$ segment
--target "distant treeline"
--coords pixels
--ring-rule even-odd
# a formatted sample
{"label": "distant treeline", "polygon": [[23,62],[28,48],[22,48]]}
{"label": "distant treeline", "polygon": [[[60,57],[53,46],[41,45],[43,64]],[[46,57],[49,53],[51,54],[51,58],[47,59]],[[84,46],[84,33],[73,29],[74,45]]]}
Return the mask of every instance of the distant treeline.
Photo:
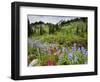
{"label": "distant treeline", "polygon": [[[45,33],[53,34],[54,33],[57,31],[59,31],[61,28],[62,27],[66,25],[66,26],[71,24],[72,23],[80,21],[84,22],[86,25],[86,32],[87,30],[87,24],[88,20],[87,22],[87,17],[79,17],[81,18],[77,18],[69,20],[68,21],[62,20],[55,24],[49,23],[44,23],[43,21],[35,22],[30,24],[29,19],[28,22],[28,35],[29,37],[33,35],[43,35]],[[79,29],[78,31],[79,27],[78,26],[76,31],[78,34]]]}

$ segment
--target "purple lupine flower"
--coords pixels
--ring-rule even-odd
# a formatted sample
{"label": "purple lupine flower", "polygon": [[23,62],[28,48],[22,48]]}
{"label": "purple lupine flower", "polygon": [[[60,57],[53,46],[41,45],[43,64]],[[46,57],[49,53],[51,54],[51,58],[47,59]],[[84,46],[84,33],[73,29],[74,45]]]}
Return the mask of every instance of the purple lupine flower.
{"label": "purple lupine flower", "polygon": [[84,47],[81,47],[81,51],[83,52],[84,51]]}
{"label": "purple lupine flower", "polygon": [[85,54],[85,56],[88,56],[88,51],[86,51]]}
{"label": "purple lupine flower", "polygon": [[81,47],[81,51],[83,55],[84,54],[85,56],[86,50],[84,47]]}
{"label": "purple lupine flower", "polygon": [[81,48],[79,46],[78,51],[81,52]]}
{"label": "purple lupine flower", "polygon": [[85,56],[86,50],[86,49],[85,48],[82,52]]}
{"label": "purple lupine flower", "polygon": [[74,47],[72,47],[72,51],[74,51]]}
{"label": "purple lupine flower", "polygon": [[68,55],[68,59],[71,60],[72,60],[73,56],[73,53],[71,51]]}
{"label": "purple lupine flower", "polygon": [[74,47],[72,47],[72,52],[76,51],[76,48]]}
{"label": "purple lupine flower", "polygon": [[74,43],[72,48],[72,52],[76,51],[76,43]]}
{"label": "purple lupine flower", "polygon": [[74,61],[74,63],[77,63],[78,62],[78,58],[79,57],[75,56]]}

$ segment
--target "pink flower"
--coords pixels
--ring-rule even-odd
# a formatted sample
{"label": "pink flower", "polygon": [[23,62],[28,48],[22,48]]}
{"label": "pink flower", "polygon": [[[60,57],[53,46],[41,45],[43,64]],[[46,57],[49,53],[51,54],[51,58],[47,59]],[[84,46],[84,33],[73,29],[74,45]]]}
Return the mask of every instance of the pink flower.
{"label": "pink flower", "polygon": [[51,63],[49,59],[48,61],[48,65],[51,65]]}
{"label": "pink flower", "polygon": [[55,65],[55,64],[54,60],[52,63],[49,59],[48,61],[48,65],[50,65],[48,66]]}
{"label": "pink flower", "polygon": [[53,49],[51,48],[47,49],[49,50],[49,54],[47,55],[51,55],[53,53]]}
{"label": "pink flower", "polygon": [[51,47],[50,49],[50,53],[52,54],[53,53],[53,49]]}

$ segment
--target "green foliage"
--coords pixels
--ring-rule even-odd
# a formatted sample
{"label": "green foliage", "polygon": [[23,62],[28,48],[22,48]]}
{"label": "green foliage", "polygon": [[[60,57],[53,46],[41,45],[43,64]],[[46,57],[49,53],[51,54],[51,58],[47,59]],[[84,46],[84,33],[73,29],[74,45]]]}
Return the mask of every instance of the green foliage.
{"label": "green foliage", "polygon": [[[59,27],[56,25],[44,25],[44,29],[42,26],[40,29],[40,31],[41,29],[40,34],[36,35],[37,34],[36,32],[34,36],[33,34],[33,38],[35,38],[36,36],[37,39],[42,41],[43,42],[48,42],[49,43],[56,42],[60,44],[65,45],[71,46],[73,43],[77,43],[82,46],[87,47],[87,28],[88,30],[86,23],[80,20],[80,21],[73,22],[66,26],[66,24],[59,28],[61,29],[58,31],[53,28]],[[38,30],[37,32],[39,32]]]}
{"label": "green foliage", "polygon": [[36,48],[32,48],[28,47],[28,62],[29,64],[32,60],[37,58],[37,54],[38,52]]}

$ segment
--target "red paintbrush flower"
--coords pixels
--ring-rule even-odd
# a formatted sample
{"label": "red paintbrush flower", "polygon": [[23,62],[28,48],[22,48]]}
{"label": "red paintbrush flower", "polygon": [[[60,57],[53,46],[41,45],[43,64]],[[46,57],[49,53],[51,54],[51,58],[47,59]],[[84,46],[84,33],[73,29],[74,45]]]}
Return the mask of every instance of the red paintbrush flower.
{"label": "red paintbrush flower", "polygon": [[48,60],[48,64],[49,66],[54,65],[55,65],[55,62],[53,61]]}
{"label": "red paintbrush flower", "polygon": [[51,55],[53,53],[53,49],[51,48],[47,49],[49,50],[49,54],[47,55]]}
{"label": "red paintbrush flower", "polygon": [[53,60],[52,65],[55,65],[55,62]]}
{"label": "red paintbrush flower", "polygon": [[48,65],[51,65],[51,63],[49,59],[48,61]]}

